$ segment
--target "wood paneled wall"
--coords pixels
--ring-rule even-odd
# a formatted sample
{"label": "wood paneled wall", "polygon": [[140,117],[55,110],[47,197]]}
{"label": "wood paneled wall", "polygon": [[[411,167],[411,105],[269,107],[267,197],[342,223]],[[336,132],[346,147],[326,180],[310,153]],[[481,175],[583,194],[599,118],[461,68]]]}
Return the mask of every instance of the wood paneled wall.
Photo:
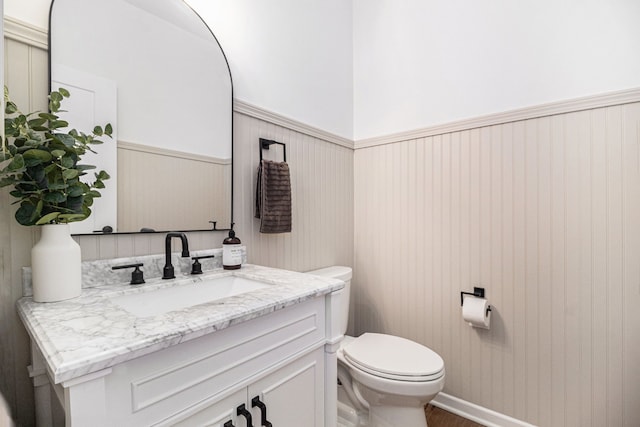
{"label": "wood paneled wall", "polygon": [[[236,112],[234,116],[234,218],[238,235],[247,247],[248,260],[252,263],[301,271],[336,264],[353,265],[353,149],[330,142],[312,132],[305,133],[305,126],[300,124],[283,127],[267,120],[255,118],[250,114]],[[0,192],[0,391],[5,395],[20,426],[34,425],[34,413],[32,387],[26,371],[29,363],[28,337],[16,314],[15,303],[21,296],[21,267],[30,265],[30,249],[39,237],[35,227],[21,227],[13,218],[14,206],[6,188]],[[259,233],[259,220],[253,218],[255,182],[259,155],[258,140],[261,136],[287,143],[287,160],[291,168],[293,215],[293,231],[287,234],[265,235]],[[5,44],[6,82],[15,101],[26,110],[46,110],[47,80],[47,51],[30,43],[6,39]],[[164,249],[164,235],[138,234],[136,235],[88,236],[78,237],[84,260],[162,253]],[[227,233],[220,232],[189,233],[190,249],[219,248]],[[279,159],[277,150],[264,153],[266,158]]]}
{"label": "wood paneled wall", "polygon": [[[636,103],[517,121],[355,150],[355,268],[354,295],[356,332],[377,331],[404,336],[429,346],[444,358],[447,372],[446,393],[539,426],[640,426],[640,149],[640,103]],[[491,331],[470,328],[461,318],[460,291],[471,291],[474,286],[483,286],[493,308]]]}

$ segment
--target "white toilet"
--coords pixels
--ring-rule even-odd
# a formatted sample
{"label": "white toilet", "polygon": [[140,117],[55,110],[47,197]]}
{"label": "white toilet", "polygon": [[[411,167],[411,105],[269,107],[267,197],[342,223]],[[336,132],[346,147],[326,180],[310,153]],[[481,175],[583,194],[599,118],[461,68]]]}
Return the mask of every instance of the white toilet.
{"label": "white toilet", "polygon": [[[444,388],[445,369],[443,359],[432,350],[420,344],[400,337],[382,334],[366,333],[358,337],[345,336],[338,351],[338,426],[359,427],[427,427],[424,406]],[[307,272],[311,274],[339,279],[345,282],[340,314],[342,331],[346,332],[348,319],[350,288],[352,268],[335,266]]]}

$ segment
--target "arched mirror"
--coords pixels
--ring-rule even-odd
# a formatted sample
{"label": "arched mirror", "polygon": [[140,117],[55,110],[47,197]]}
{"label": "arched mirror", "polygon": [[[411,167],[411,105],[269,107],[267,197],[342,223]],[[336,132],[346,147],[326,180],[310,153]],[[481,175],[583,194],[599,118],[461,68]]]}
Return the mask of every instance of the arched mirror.
{"label": "arched mirror", "polygon": [[75,234],[94,233],[108,226],[116,232],[212,230],[214,221],[218,229],[229,228],[232,221],[232,144],[233,122],[232,112],[233,92],[230,70],[224,54],[213,33],[197,14],[182,0],[53,0],[50,14],[50,79],[52,88],[65,87],[72,94],[63,104],[70,126],[80,130],[90,130],[97,124],[112,123],[115,137],[99,146],[96,155],[84,161],[107,171],[111,176],[101,198],[96,200],[91,217],[73,225]]}

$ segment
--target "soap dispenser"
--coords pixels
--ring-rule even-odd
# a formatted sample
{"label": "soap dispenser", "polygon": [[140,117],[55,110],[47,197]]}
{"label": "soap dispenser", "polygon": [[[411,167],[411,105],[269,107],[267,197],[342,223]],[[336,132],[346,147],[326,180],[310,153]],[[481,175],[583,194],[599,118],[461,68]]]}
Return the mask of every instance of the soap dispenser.
{"label": "soap dispenser", "polygon": [[223,240],[223,256],[222,258],[223,268],[229,270],[239,269],[241,267],[242,259],[241,243],[240,239],[235,236],[235,232],[233,229],[233,223],[229,232],[228,237]]}

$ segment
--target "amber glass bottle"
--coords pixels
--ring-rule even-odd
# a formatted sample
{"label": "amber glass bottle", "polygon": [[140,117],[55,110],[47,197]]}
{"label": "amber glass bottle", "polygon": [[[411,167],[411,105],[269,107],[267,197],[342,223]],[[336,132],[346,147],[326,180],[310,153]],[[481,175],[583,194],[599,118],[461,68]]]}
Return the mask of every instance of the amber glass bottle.
{"label": "amber glass bottle", "polygon": [[228,237],[223,240],[223,268],[229,270],[239,269],[241,267],[242,259],[241,243],[240,239],[236,237],[233,229],[230,229]]}

